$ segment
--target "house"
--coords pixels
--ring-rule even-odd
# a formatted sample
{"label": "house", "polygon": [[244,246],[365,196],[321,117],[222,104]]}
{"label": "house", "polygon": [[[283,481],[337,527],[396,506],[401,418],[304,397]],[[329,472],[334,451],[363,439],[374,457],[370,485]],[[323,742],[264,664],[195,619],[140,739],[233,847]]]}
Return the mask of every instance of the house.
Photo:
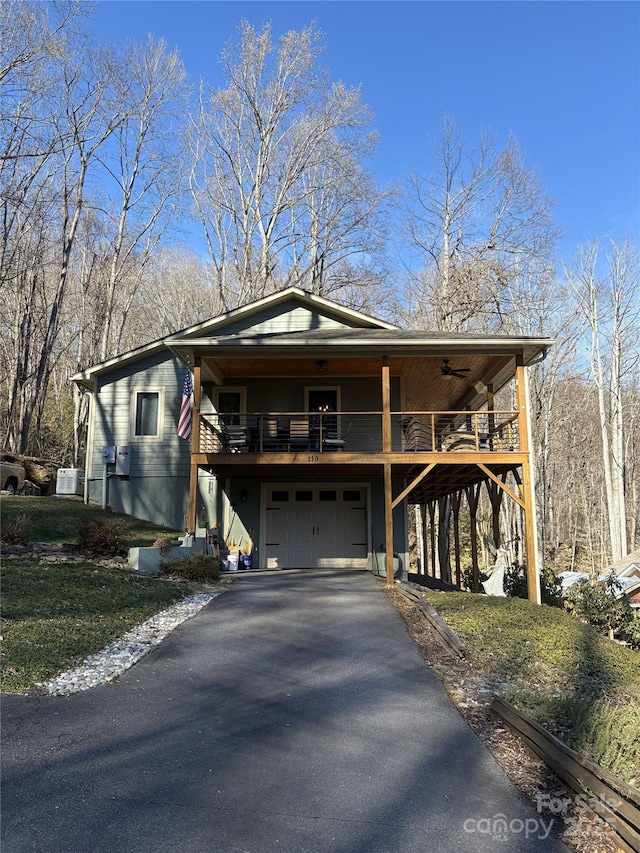
{"label": "house", "polygon": [[[626,598],[635,614],[640,614],[640,550],[636,550],[615,562],[596,576],[599,581],[606,581],[614,575],[617,583],[616,598]],[[583,580],[591,580],[591,575],[585,572],[565,571],[558,576],[561,582],[564,594],[576,583]]]}
{"label": "house", "polygon": [[[254,568],[379,568],[390,580],[399,566],[407,567],[407,507],[421,504],[435,519],[435,508],[466,492],[474,523],[479,489],[485,481],[500,499],[506,495],[523,509],[530,597],[539,602],[526,366],[543,357],[552,342],[547,338],[448,333],[403,329],[292,287],[77,373],[72,379],[91,394],[86,463],[86,501],[108,503],[127,513],[197,534],[200,528],[217,529],[221,541],[252,541]],[[186,371],[193,376],[193,413],[191,441],[179,437],[176,430]],[[515,404],[506,411],[495,410],[494,394],[515,379]],[[437,574],[435,547],[428,573]]]}

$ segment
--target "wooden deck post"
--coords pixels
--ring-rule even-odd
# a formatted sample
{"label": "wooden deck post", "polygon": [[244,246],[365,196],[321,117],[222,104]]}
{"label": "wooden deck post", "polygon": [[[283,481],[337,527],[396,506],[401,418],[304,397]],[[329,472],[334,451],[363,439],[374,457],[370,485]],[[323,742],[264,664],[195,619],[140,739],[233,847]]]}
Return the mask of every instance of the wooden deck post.
{"label": "wooden deck post", "polygon": [[477,512],[481,488],[481,484],[469,486],[466,490],[467,503],[469,508],[470,518],[471,560],[472,558],[472,591],[478,593],[480,590],[478,554],[477,519]]}
{"label": "wooden deck post", "polygon": [[429,576],[429,553],[427,541],[427,508],[425,503],[419,505],[420,513],[420,525],[421,555],[422,557],[421,574]]}
{"label": "wooden deck post", "polygon": [[200,419],[201,397],[201,358],[196,355],[193,373],[193,397],[190,474],[188,520],[188,533],[195,535],[196,527],[197,499],[198,471],[198,465],[193,462],[194,456],[200,449],[200,431],[201,423]]}
{"label": "wooden deck post", "polygon": [[433,500],[428,503],[429,523],[430,555],[431,577],[436,578],[436,567],[437,563],[436,552],[436,542],[435,519],[435,503]]}
{"label": "wooden deck post", "polygon": [[[386,581],[390,584],[394,584],[393,553],[393,506],[392,483],[392,470],[391,463],[385,462],[383,466],[384,478],[385,535],[385,565]],[[382,400],[382,447],[383,453],[390,453],[392,446],[391,438],[390,381],[389,357],[385,354],[382,358],[381,380]]]}
{"label": "wooden deck post", "polygon": [[461,568],[460,545],[459,515],[462,495],[462,491],[456,491],[451,498],[451,505],[453,516],[454,544],[455,570],[455,583],[459,588],[461,584]]}
{"label": "wooden deck post", "polygon": [[390,453],[392,449],[391,428],[391,413],[390,409],[391,403],[389,356],[382,356],[382,405],[383,409],[382,420],[382,449],[384,453]]}
{"label": "wooden deck post", "polygon": [[450,546],[450,495],[438,498],[438,545],[439,567],[439,578],[447,583],[451,583]]}
{"label": "wooden deck post", "polygon": [[531,427],[529,417],[529,404],[528,379],[522,356],[517,356],[516,361],[516,387],[520,451],[526,454],[526,458],[522,466],[522,496],[524,503],[524,518],[526,551],[528,600],[541,604],[540,580],[534,480],[530,457],[531,435]]}
{"label": "wooden deck post", "polygon": [[495,408],[494,386],[492,382],[487,385],[487,399],[488,421],[488,430],[491,441],[495,426],[495,415],[492,413]]}
{"label": "wooden deck post", "polygon": [[392,494],[392,488],[391,463],[384,463],[384,496],[385,518],[385,568],[386,580],[388,584],[394,584],[393,553],[394,555],[393,542],[393,517]]}
{"label": "wooden deck post", "polygon": [[500,511],[504,494],[504,490],[499,487],[500,486],[488,478],[485,482],[492,509],[492,534],[496,547],[499,547],[501,543],[500,528]]}

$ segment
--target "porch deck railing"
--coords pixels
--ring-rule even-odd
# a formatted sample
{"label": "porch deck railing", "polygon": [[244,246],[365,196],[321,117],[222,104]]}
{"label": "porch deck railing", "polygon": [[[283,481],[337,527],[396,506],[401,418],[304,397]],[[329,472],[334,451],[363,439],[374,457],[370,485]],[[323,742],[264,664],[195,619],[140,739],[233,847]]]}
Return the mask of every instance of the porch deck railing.
{"label": "porch deck railing", "polygon": [[[237,415],[201,415],[199,453],[273,453],[322,452],[381,453],[383,449],[383,412],[265,412]],[[391,413],[391,449],[394,453],[417,452],[513,452],[521,449],[517,411],[416,411]]]}

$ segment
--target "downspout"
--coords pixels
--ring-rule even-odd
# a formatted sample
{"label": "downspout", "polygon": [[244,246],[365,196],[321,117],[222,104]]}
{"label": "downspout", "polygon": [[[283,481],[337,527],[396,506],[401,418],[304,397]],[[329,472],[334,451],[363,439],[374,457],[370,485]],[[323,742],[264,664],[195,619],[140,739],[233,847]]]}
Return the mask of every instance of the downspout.
{"label": "downspout", "polygon": [[91,476],[93,462],[94,436],[95,431],[94,427],[95,417],[95,389],[89,389],[89,405],[88,422],[86,450],[84,467],[85,471],[83,494],[83,500],[84,504],[89,504],[89,496]]}

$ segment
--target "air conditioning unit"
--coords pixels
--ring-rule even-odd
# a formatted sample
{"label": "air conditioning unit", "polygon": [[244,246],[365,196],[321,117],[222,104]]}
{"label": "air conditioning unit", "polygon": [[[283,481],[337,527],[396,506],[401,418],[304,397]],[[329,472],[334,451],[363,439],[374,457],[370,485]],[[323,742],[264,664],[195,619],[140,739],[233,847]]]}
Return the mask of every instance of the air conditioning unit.
{"label": "air conditioning unit", "polygon": [[76,468],[59,468],[57,472],[56,491],[56,495],[79,495],[83,494],[84,486],[84,470]]}

